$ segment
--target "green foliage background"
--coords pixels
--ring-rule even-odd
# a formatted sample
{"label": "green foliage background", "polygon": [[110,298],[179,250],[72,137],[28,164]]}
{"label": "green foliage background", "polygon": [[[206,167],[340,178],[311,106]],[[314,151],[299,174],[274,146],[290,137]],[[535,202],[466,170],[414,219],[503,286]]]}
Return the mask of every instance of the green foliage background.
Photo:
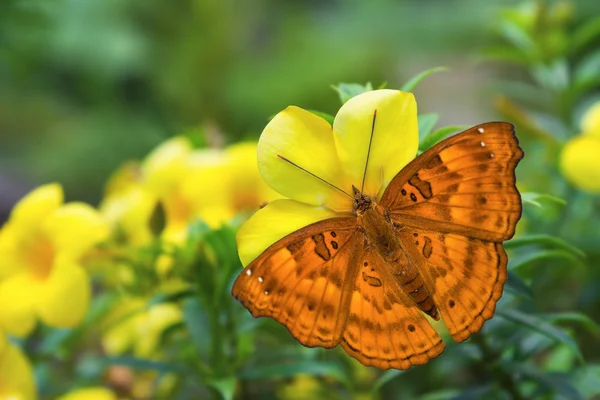
{"label": "green foliage background", "polygon": [[[111,359],[90,348],[94,319],[111,303],[111,292],[100,295],[85,325],[75,330],[45,330],[26,344],[34,355],[42,398],[50,398],[72,386],[103,383],[104,367],[115,364],[167,374],[175,372],[181,379],[167,398],[229,397],[248,398],[590,398],[600,395],[600,248],[600,199],[570,186],[559,173],[557,159],[563,142],[579,133],[579,118],[589,105],[600,98],[600,3],[593,1],[519,3],[515,1],[482,2],[461,0],[428,2],[379,0],[370,2],[334,1],[178,1],[5,0],[0,7],[0,214],[6,218],[13,203],[36,184],[57,180],[64,184],[68,197],[98,203],[106,177],[126,159],[141,158],[152,148],[172,135],[186,133],[204,145],[217,146],[257,137],[270,116],[291,104],[334,115],[341,101],[330,86],[342,82],[371,82],[397,89],[418,73],[438,64],[450,67],[423,80],[414,90],[420,108],[421,150],[460,127],[500,118],[514,123],[526,155],[518,170],[519,187],[524,194],[525,211],[518,237],[505,244],[511,255],[509,281],[495,318],[466,344],[450,344],[444,355],[423,367],[383,373],[357,365],[341,352],[302,348],[282,327],[269,320],[254,320],[229,294],[229,285],[240,269],[235,243],[235,224],[213,232],[198,221],[188,247],[176,255],[181,275],[193,283],[182,292],[156,295],[152,302],[179,302],[186,320],[164,333],[165,360],[158,362],[126,357]],[[146,276],[145,287],[158,285],[156,276]],[[306,375],[317,377],[316,384],[301,384]],[[362,90],[356,85],[343,85],[341,91]],[[150,265],[156,255],[145,254]]]}

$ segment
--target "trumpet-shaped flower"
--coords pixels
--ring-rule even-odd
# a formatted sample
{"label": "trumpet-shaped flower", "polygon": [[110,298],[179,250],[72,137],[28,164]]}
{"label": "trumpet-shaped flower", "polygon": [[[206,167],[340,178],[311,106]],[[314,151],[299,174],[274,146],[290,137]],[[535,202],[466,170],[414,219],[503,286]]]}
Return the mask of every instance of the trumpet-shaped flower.
{"label": "trumpet-shaped flower", "polygon": [[27,359],[20,349],[9,342],[4,335],[0,331],[0,399],[25,400],[34,400],[36,397],[36,393],[32,369]]}
{"label": "trumpet-shaped flower", "polygon": [[166,225],[162,235],[163,239],[176,244],[182,243],[187,237],[188,224],[198,217],[212,227],[216,227],[229,220],[241,211],[257,209],[261,204],[279,196],[262,182],[255,161],[256,145],[252,143],[235,144],[224,150],[210,149],[193,149],[185,137],[177,137],[167,141],[154,150],[145,160],[142,165],[143,179],[147,190],[159,199],[165,213]]}
{"label": "trumpet-shaped flower", "polygon": [[82,258],[97,244],[107,238],[109,231],[107,224],[93,208],[83,203],[71,203],[63,204],[63,195],[61,187],[57,184],[49,184],[36,189],[23,198],[14,208],[9,219],[0,232],[0,247],[2,254],[0,261],[0,305],[0,328],[9,333],[19,336],[27,335],[33,328],[37,317],[50,326],[61,327],[73,327],[81,321],[87,311],[90,295],[90,284],[88,276],[82,265]]}
{"label": "trumpet-shaped flower", "polygon": [[600,153],[600,102],[597,102],[589,108],[583,116],[581,122],[582,134],[572,138],[564,145],[560,158],[560,167],[565,178],[575,186],[586,191],[596,193],[600,193],[600,160],[597,158]]}
{"label": "trumpet-shaped flower", "polygon": [[160,354],[159,344],[162,333],[170,326],[182,321],[182,313],[180,307],[174,304],[168,303],[157,304],[147,309],[145,301],[139,298],[133,298],[122,302],[109,319],[108,327],[102,339],[103,346],[108,354],[119,355],[130,351],[139,358],[154,359]]}
{"label": "trumpet-shaped flower", "polygon": [[[248,264],[270,245],[287,234],[311,223],[334,216],[347,215],[352,208],[352,185],[362,189],[364,176],[364,193],[374,197],[381,194],[395,175],[417,155],[418,143],[417,109],[413,94],[392,90],[377,90],[361,94],[347,101],[338,112],[332,126],[321,117],[297,107],[289,107],[275,116],[264,129],[259,140],[257,151],[259,170],[266,183],[273,189],[289,199],[275,200],[257,212],[238,232],[238,249],[243,265]],[[367,164],[368,148],[370,152]]]}

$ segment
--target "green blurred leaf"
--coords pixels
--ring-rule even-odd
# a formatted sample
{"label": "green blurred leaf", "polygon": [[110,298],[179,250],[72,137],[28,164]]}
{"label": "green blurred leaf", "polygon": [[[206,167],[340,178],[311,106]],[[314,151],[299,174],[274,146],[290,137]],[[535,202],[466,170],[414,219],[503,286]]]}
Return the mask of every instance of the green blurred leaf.
{"label": "green blurred leaf", "polygon": [[[532,365],[523,363],[508,362],[500,365],[509,373],[513,375],[516,373],[522,376],[522,379],[535,381],[547,390],[549,390],[561,395],[570,400],[582,400],[584,399],[580,392],[576,388],[572,386],[568,379],[568,375],[561,373],[546,373],[537,369]],[[540,398],[541,393],[538,393],[538,396],[534,395],[533,398]]]}
{"label": "green blurred leaf", "polygon": [[547,194],[543,194],[532,192],[526,192],[521,194],[521,199],[522,197],[523,204],[528,204],[533,205],[539,207],[543,207],[542,203],[546,202],[550,203],[554,203],[556,205],[564,206],[567,204],[566,201],[558,197]]}
{"label": "green blurred leaf", "polygon": [[206,311],[198,299],[193,297],[185,299],[182,305],[184,317],[184,320],[192,340],[199,353],[204,356],[208,353],[211,342],[210,328]]}
{"label": "green blurred leaf", "polygon": [[564,312],[562,313],[553,313],[541,314],[540,316],[551,323],[555,324],[562,323],[575,323],[581,326],[587,330],[591,334],[597,337],[600,337],[600,325],[588,316],[582,313],[578,312]]}
{"label": "green blurred leaf", "polygon": [[342,383],[349,389],[353,386],[351,381],[340,364],[332,362],[320,361],[315,360],[313,361],[302,361],[263,365],[251,365],[241,371],[239,376],[243,379],[253,380],[257,380],[281,378],[288,378],[293,377],[299,374],[307,374],[317,376],[331,377]]}
{"label": "green blurred leaf", "polygon": [[232,400],[234,397],[237,381],[235,377],[228,377],[226,378],[212,379],[207,382],[207,385],[213,388],[219,392],[224,400]]}
{"label": "green blurred leaf", "polygon": [[354,83],[341,83],[336,86],[332,84],[332,88],[338,93],[341,103],[343,104],[351,98],[363,93],[373,90],[373,85],[368,81],[365,85]]}
{"label": "green blurred leaf", "polygon": [[521,65],[525,66],[529,65],[530,60],[526,53],[517,48],[505,46],[490,46],[482,50],[480,58],[484,60],[497,61],[503,61],[510,62]]}
{"label": "green blurred leaf", "polygon": [[523,297],[528,299],[532,299],[533,295],[531,288],[517,275],[513,272],[509,270],[507,281],[504,287],[509,291],[515,294]]}
{"label": "green blurred leaf", "polygon": [[430,113],[426,114],[422,114],[418,116],[419,142],[422,142],[425,137],[430,133],[437,122],[439,115],[434,113]]}
{"label": "green blurred leaf", "polygon": [[521,50],[525,54],[529,55],[529,59],[534,59],[537,54],[536,44],[535,41],[523,26],[521,26],[514,22],[507,19],[501,21],[499,28],[499,34],[515,47]]}
{"label": "green blurred leaf", "polygon": [[106,357],[98,358],[98,362],[103,363],[107,367],[113,365],[119,365],[142,371],[146,370],[149,371],[156,371],[162,373],[166,373],[181,372],[182,370],[181,366],[160,361],[153,361],[130,356],[117,356],[113,357]]}
{"label": "green blurred leaf", "polygon": [[586,365],[584,366],[574,373],[573,381],[575,387],[577,387],[586,399],[596,399],[600,394],[600,365],[595,364],[593,365]]}
{"label": "green blurred leaf", "polygon": [[184,299],[195,295],[196,291],[187,287],[186,289],[179,290],[171,293],[167,292],[158,293],[151,298],[148,303],[146,307],[150,308],[158,304],[174,302],[177,302]]}
{"label": "green blurred leaf", "polygon": [[334,116],[331,115],[327,113],[315,110],[310,109],[306,110],[309,111],[314,114],[324,119],[331,125],[333,125],[334,120]]}
{"label": "green blurred leaf", "polygon": [[573,73],[573,90],[575,90],[575,94],[583,93],[596,85],[600,82],[600,49],[584,57],[576,66]]}
{"label": "green blurred leaf", "polygon": [[414,400],[446,400],[454,398],[461,395],[461,391],[454,389],[444,389],[440,390],[434,391],[418,397],[412,399]]}
{"label": "green blurred leaf", "polygon": [[546,64],[536,64],[531,70],[532,75],[540,86],[547,88],[556,92],[560,92],[568,88],[570,81],[569,63],[564,59],[558,59],[548,65]]}
{"label": "green blurred leaf", "polygon": [[546,246],[555,249],[560,249],[565,250],[579,257],[584,258],[586,257],[586,253],[574,246],[568,243],[562,239],[554,236],[543,234],[531,234],[527,235],[521,236],[512,239],[504,243],[505,249],[515,249],[526,246]]}
{"label": "green blurred leaf", "polygon": [[441,66],[439,67],[435,67],[428,70],[422,72],[412,77],[402,86],[400,90],[406,92],[411,92],[415,89],[417,85],[427,77],[433,74],[446,71],[449,69],[446,67]]}
{"label": "green blurred leaf", "polygon": [[534,264],[540,261],[544,260],[561,259],[571,261],[573,265],[584,267],[585,265],[580,258],[574,255],[571,252],[560,249],[552,249],[550,250],[542,250],[526,254],[522,256],[514,258],[509,261],[509,270],[514,270],[521,269]]}
{"label": "green blurred leaf", "polygon": [[501,310],[497,310],[496,314],[507,320],[528,328],[558,342],[566,344],[582,363],[584,360],[578,345],[572,337],[563,330],[547,322],[543,319],[537,316],[523,313],[515,309],[505,309]]}
{"label": "green blurred leaf", "polygon": [[581,24],[576,28],[572,36],[570,44],[570,48],[572,53],[574,54],[580,51],[589,44],[592,44],[599,35],[600,37],[600,16],[597,16]]}
{"label": "green blurred leaf", "polygon": [[455,126],[448,126],[440,128],[428,134],[420,140],[419,151],[423,152],[447,137],[449,135],[455,132],[461,131],[467,128],[467,126],[461,125]]}
{"label": "green blurred leaf", "polygon": [[371,388],[372,393],[376,393],[380,391],[382,387],[391,381],[395,379],[406,372],[405,370],[401,370],[389,369],[391,370],[384,371],[377,379],[373,384],[372,389]]}

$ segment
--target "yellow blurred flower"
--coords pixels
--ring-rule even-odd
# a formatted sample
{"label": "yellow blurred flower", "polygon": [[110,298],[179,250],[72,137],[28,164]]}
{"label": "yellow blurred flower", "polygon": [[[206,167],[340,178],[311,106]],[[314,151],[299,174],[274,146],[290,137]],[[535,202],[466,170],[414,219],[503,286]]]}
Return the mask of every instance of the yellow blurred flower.
{"label": "yellow blurred flower", "polygon": [[105,388],[101,387],[91,387],[89,388],[79,389],[69,392],[69,393],[58,398],[58,400],[117,400],[117,396],[111,391]]}
{"label": "yellow blurred flower", "polygon": [[148,243],[152,238],[150,227],[150,220],[157,203],[156,197],[144,187],[140,166],[131,162],[125,164],[115,172],[109,180],[106,186],[104,198],[99,208],[101,213],[112,225],[117,232],[123,235],[128,242],[135,246]]}
{"label": "yellow blurred flower", "polygon": [[193,149],[189,141],[183,137],[176,137],[165,142],[155,149],[142,163],[143,178],[146,189],[159,199],[165,213],[166,225],[162,234],[162,238],[172,243],[179,244],[186,240],[189,223],[195,219],[200,218],[212,227],[217,227],[243,211],[256,211],[263,203],[278,197],[277,193],[268,188],[260,178],[256,161],[256,143],[242,143],[231,146],[224,150],[210,149]]}
{"label": "yellow blurred flower", "polygon": [[36,399],[36,392],[32,369],[27,359],[21,351],[7,340],[3,333],[0,331],[0,399],[13,400],[32,400]]}
{"label": "yellow blurred flower", "polygon": [[149,308],[146,307],[147,302],[140,298],[130,298],[119,303],[117,308],[109,318],[102,342],[104,348],[107,353],[113,355],[120,355],[130,351],[137,357],[148,359],[156,359],[160,354],[159,344],[161,336],[168,327],[182,321],[182,312],[179,306],[171,303],[163,303],[154,305]]}
{"label": "yellow blurred flower", "polygon": [[[392,90],[376,90],[360,94],[352,98],[343,105],[336,116],[332,126],[322,118],[298,107],[289,107],[275,116],[263,130],[257,148],[258,165],[262,177],[269,186],[288,199],[275,200],[257,212],[239,229],[237,237],[239,254],[243,264],[247,265],[271,244],[286,235],[300,228],[323,219],[346,215],[353,209],[352,196],[347,195],[282,159],[284,157],[347,193],[352,193],[352,185],[361,188],[369,145],[370,155],[363,192],[373,197],[386,187],[394,176],[410,161],[416,156],[418,145],[417,107],[413,94]],[[371,147],[369,143],[376,109],[375,133]]]}
{"label": "yellow blurred flower", "polygon": [[565,144],[560,157],[560,164],[562,172],[568,181],[577,187],[583,190],[595,193],[600,193],[600,137],[596,137],[592,135],[581,135],[571,139]]}
{"label": "yellow blurred flower", "polygon": [[600,139],[600,100],[591,106],[584,114],[581,121],[581,130],[584,135],[590,135]]}
{"label": "yellow blurred flower", "polygon": [[37,317],[50,326],[61,327],[73,327],[82,320],[87,310],[90,296],[90,284],[88,276],[81,264],[81,259],[97,244],[106,239],[109,234],[108,225],[91,206],[81,203],[71,203],[63,204],[62,188],[57,184],[49,184],[37,188],[26,196],[14,207],[9,220],[0,231],[0,248],[2,252],[0,259],[0,305],[0,329],[17,336],[25,336],[34,328]]}

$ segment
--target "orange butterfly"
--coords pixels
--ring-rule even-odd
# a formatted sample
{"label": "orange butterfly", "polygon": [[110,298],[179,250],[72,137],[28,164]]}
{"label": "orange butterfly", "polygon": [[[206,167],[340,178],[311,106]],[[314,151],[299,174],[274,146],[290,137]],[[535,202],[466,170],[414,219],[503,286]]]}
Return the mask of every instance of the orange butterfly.
{"label": "orange butterfly", "polygon": [[[492,122],[479,125],[440,142],[406,165],[391,181],[380,199],[372,198],[353,186],[353,216],[331,218],[311,224],[284,237],[269,247],[245,268],[234,283],[232,294],[256,317],[272,317],[287,328],[293,337],[305,346],[331,348],[340,344],[348,354],[367,366],[402,369],[426,363],[443,352],[445,345],[425,316],[438,320],[442,317],[454,340],[461,342],[480,330],[484,322],[492,317],[507,277],[507,258],[502,242],[512,237],[522,209],[520,194],[515,186],[515,168],[524,155],[510,123]],[[280,155],[282,160],[302,168]]]}

